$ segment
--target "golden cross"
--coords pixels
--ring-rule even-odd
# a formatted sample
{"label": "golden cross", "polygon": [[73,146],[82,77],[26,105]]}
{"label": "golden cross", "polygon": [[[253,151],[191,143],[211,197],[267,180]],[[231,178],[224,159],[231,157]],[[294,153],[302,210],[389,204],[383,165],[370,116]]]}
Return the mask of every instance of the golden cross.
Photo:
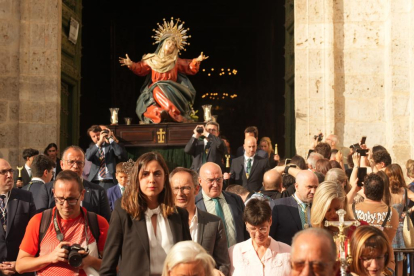
{"label": "golden cross", "polygon": [[166,131],[165,133],[161,127],[157,133],[156,132],[157,136],[157,143],[165,143],[165,137]]}

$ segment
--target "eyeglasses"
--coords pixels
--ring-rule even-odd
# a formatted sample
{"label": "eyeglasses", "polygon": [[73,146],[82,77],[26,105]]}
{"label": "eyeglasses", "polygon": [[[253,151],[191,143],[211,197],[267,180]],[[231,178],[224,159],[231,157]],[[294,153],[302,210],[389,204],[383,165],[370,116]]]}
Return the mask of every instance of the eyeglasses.
{"label": "eyeglasses", "polygon": [[317,275],[322,275],[326,269],[328,265],[329,264],[333,262],[328,262],[310,261],[299,261],[297,262],[293,261],[292,260],[291,265],[292,270],[297,271],[302,271],[306,266],[308,263],[312,271]]}
{"label": "eyeglasses", "polygon": [[267,234],[267,232],[269,228],[268,226],[264,227],[257,228],[255,227],[250,227],[246,226],[247,231],[252,235],[256,234],[257,231],[261,233],[262,234]]}
{"label": "eyeglasses", "polygon": [[360,261],[361,259],[366,265],[371,264],[374,259],[375,259],[377,263],[378,262],[383,261],[388,255],[385,254],[385,255],[374,257],[360,257]]}
{"label": "eyeglasses", "polygon": [[0,171],[0,175],[6,175],[8,173],[12,175],[13,175],[14,172],[13,169],[10,169],[6,170],[2,170]]}
{"label": "eyeglasses", "polygon": [[76,198],[67,198],[59,197],[55,197],[55,202],[59,204],[59,205],[63,205],[65,201],[70,205],[76,205],[81,196],[80,194],[79,196],[76,200]]}
{"label": "eyeglasses", "polygon": [[215,181],[217,184],[221,184],[223,181],[223,177],[218,177],[220,178],[215,178],[209,179],[211,178],[205,178],[204,180],[209,184],[213,184]]}
{"label": "eyeglasses", "polygon": [[215,129],[209,128],[211,129],[206,129],[208,133],[209,132],[219,132],[217,131],[219,130]]}
{"label": "eyeglasses", "polygon": [[86,162],[81,161],[71,160],[63,160],[67,162],[66,163],[72,167],[75,163],[78,167],[83,167],[85,163]]}
{"label": "eyeglasses", "polygon": [[173,192],[174,194],[178,194],[179,192],[184,193],[189,193],[191,191],[191,187],[189,186],[185,186],[181,187],[175,187],[173,188]]}

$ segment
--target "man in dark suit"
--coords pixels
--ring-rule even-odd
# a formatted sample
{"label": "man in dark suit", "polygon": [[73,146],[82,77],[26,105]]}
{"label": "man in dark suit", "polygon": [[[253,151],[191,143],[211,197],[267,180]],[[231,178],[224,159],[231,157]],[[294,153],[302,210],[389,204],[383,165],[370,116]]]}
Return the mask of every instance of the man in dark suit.
{"label": "man in dark suit", "polygon": [[291,197],[287,197],[274,200],[270,203],[272,210],[272,224],[269,235],[276,240],[287,244],[291,245],[293,236],[297,232],[310,227],[310,205],[312,202],[314,194],[319,183],[315,174],[308,170],[302,170],[297,174],[295,186],[296,192]]}
{"label": "man in dark suit", "polygon": [[227,241],[225,229],[222,220],[218,217],[203,211],[196,207],[195,202],[195,197],[199,191],[198,176],[196,172],[192,170],[180,167],[179,167],[170,172],[170,182],[175,198],[175,202],[176,206],[184,208],[189,212],[189,224],[192,240],[200,244],[214,259],[216,263],[216,272],[221,276],[228,275],[230,263],[227,247]]}
{"label": "man in dark suit", "polygon": [[[197,125],[193,132],[194,134],[185,147],[184,151],[192,156],[193,160],[192,164],[190,168],[195,171],[199,173],[200,168],[204,163],[209,162],[213,162],[219,165],[223,170],[224,166],[223,161],[227,152],[227,148],[223,140],[219,138],[219,124],[215,122],[208,122],[205,126],[201,125]],[[197,131],[198,128],[200,132]]]}
{"label": "man in dark suit", "polygon": [[119,145],[116,138],[113,134],[112,131],[107,128],[103,129],[98,125],[94,125],[89,128],[87,132],[90,136],[93,142],[87,150],[85,156],[88,161],[92,162],[88,178],[88,181],[98,184],[106,190],[116,185],[117,183],[115,176],[115,169],[116,165],[123,157],[126,154],[124,148]]}
{"label": "man in dark suit", "polygon": [[245,206],[240,196],[230,193],[222,191],[223,185],[223,180],[221,168],[216,163],[208,162],[201,167],[198,180],[202,188],[201,192],[199,192],[195,199],[196,206],[201,210],[220,217],[224,223],[229,247],[237,243],[244,241],[249,238],[249,234],[247,233],[243,219],[243,214]]}
{"label": "man in dark suit", "polygon": [[[258,139],[258,128],[255,126],[250,126],[246,128],[244,132],[245,136],[245,140],[248,137],[252,137],[256,138],[257,141]],[[263,149],[258,149],[257,151],[257,155],[264,158],[268,158],[269,157],[266,151],[262,150]],[[237,149],[236,153],[236,157],[242,157],[245,151],[243,146],[241,146]]]}
{"label": "man in dark suit", "polygon": [[124,164],[129,163],[127,162],[121,162],[117,164],[116,169],[116,178],[118,183],[117,185],[112,187],[107,190],[107,194],[109,202],[109,204],[111,212],[113,211],[115,206],[115,202],[120,198],[121,198],[125,190],[127,183],[128,179],[128,175],[125,169]]}
{"label": "man in dark suit", "polygon": [[21,171],[21,179],[19,179],[19,171],[17,170],[15,175],[14,176],[15,183],[16,187],[20,188],[28,184],[29,184],[30,181],[32,177],[31,169],[30,167],[33,161],[34,157],[38,155],[40,151],[30,148],[26,149],[24,149],[23,152],[22,156],[25,161],[25,163]]}
{"label": "man in dark suit", "polygon": [[245,188],[250,192],[257,192],[261,189],[263,180],[263,176],[266,171],[270,169],[268,161],[268,158],[261,157],[256,154],[257,146],[257,142],[256,138],[250,136],[245,139],[244,143],[244,147],[245,151],[244,155],[234,159],[231,165],[230,172],[229,174],[225,173],[224,175],[224,179],[230,179],[230,184],[237,184],[241,185]]}
{"label": "man in dark suit", "polygon": [[[24,236],[26,227],[30,219],[36,212],[36,208],[34,203],[32,194],[27,191],[13,188],[13,170],[8,162],[4,159],[0,159],[0,275],[16,275],[15,264],[19,250],[19,246]],[[33,275],[32,273],[23,275]]]}
{"label": "man in dark suit", "polygon": [[[81,205],[87,209],[87,210],[100,215],[109,221],[111,215],[107,195],[104,189],[98,185],[89,182],[83,179],[83,184],[85,192],[84,198]],[[84,154],[82,149],[76,146],[71,146],[65,149],[61,162],[61,166],[63,170],[70,170],[76,172],[81,177],[84,164]],[[53,189],[53,181],[44,185],[39,194],[42,202],[40,209],[41,210],[52,208],[55,206],[55,201],[52,189]]]}
{"label": "man in dark suit", "polygon": [[32,178],[28,185],[27,185],[22,188],[29,191],[32,193],[37,211],[43,204],[42,200],[39,194],[45,184],[46,183],[50,182],[54,174],[53,169],[55,165],[54,161],[45,155],[37,155],[34,159],[31,165]]}

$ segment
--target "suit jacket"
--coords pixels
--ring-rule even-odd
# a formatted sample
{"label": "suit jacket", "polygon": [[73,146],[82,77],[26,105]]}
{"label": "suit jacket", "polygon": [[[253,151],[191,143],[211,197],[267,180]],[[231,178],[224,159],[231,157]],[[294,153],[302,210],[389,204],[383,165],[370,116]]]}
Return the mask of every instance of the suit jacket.
{"label": "suit jacket", "polygon": [[[223,140],[216,136],[209,134],[208,138],[211,143],[210,148],[206,157],[206,162],[213,162],[219,165],[223,171],[224,167],[223,160],[227,151],[226,147]],[[191,137],[191,138],[185,147],[184,151],[192,156],[193,160],[192,164],[190,168],[198,173],[200,168],[203,164],[203,152],[205,151],[204,146],[204,141],[198,140],[197,138]]]}
{"label": "suit jacket", "polygon": [[[228,205],[229,205],[235,226],[236,232],[236,239],[237,243],[247,240],[250,237],[246,230],[244,221],[243,220],[243,215],[245,206],[240,196],[235,194],[223,191],[222,194],[223,194]],[[207,212],[203,199],[203,195],[201,190],[195,198],[196,207],[203,211]]]}
{"label": "suit jacket", "polygon": [[[22,178],[23,186],[26,186],[31,180],[31,178],[28,173],[25,166],[23,164],[23,170],[22,168],[21,174]],[[18,179],[19,173],[17,169],[14,174],[15,183],[15,185]]]}
{"label": "suit jacket", "polygon": [[60,163],[61,159],[57,158],[56,159],[56,170],[55,174],[52,179],[53,180],[55,180],[57,176],[62,170]]}
{"label": "suit jacket", "polygon": [[117,185],[108,189],[107,192],[108,199],[111,212],[113,211],[115,206],[115,202],[120,198],[122,197],[122,194],[119,185]]}
{"label": "suit jacket", "polygon": [[230,179],[230,184],[237,184],[241,185],[245,188],[251,192],[257,192],[261,189],[263,181],[263,176],[266,171],[270,169],[268,159],[261,157],[256,154],[254,157],[252,166],[249,178],[247,180],[244,163],[245,161],[244,156],[239,157],[234,159],[231,166],[230,171],[231,174]]}
{"label": "suit jacket", "polygon": [[[93,212],[102,216],[109,222],[111,214],[109,207],[108,199],[105,191],[103,188],[96,184],[91,183],[83,179],[83,183],[85,191],[84,199],[82,202],[82,206],[86,208],[88,211]],[[39,212],[50,208],[54,208],[55,204],[54,196],[52,190],[54,181],[52,181],[43,185],[39,193],[40,200],[41,204],[38,208]]]}
{"label": "suit jacket", "polygon": [[[4,231],[3,227],[0,225],[0,262],[7,261],[16,261],[19,250],[19,247],[25,233],[26,227],[29,221],[36,212],[36,208],[34,203],[32,194],[27,191],[15,188],[14,187],[11,191],[7,207],[7,217],[8,219],[6,233]],[[26,273],[25,275],[33,275],[33,273]]]}
{"label": "suit jacket", "polygon": [[[105,162],[109,172],[112,175],[114,184],[117,184],[117,181],[115,177],[116,167],[117,162],[121,160],[125,154],[125,149],[115,142],[109,143],[111,144],[105,143],[103,146],[105,153]],[[89,181],[92,181],[98,173],[100,168],[100,157],[98,148],[95,144],[91,144],[86,151],[85,155],[85,159],[92,162],[88,178]]]}
{"label": "suit jacket", "polygon": [[35,205],[36,206],[36,210],[40,210],[38,209],[43,206],[43,201],[41,197],[39,195],[42,188],[42,187],[46,184],[41,181],[36,180],[34,181],[29,182],[29,184],[21,188],[31,192],[33,196]]}
{"label": "suit jacket", "polygon": [[269,234],[272,238],[278,241],[291,245],[293,236],[299,231],[303,230],[301,220],[299,215],[298,204],[293,197],[280,198],[282,199],[273,200],[269,203],[272,209],[272,223]]}
{"label": "suit jacket", "polygon": [[[129,214],[121,207],[120,200],[118,200],[113,211],[106,241],[100,273],[100,276],[112,275],[113,276],[117,275],[116,268],[119,260],[119,271],[118,275],[122,276],[125,275],[150,275],[150,261],[149,242],[145,216],[143,214],[139,220],[133,220]],[[189,231],[188,218],[188,212],[184,209],[176,207],[178,213],[174,213],[167,218],[171,229],[174,244],[180,241],[191,240],[191,236]]]}
{"label": "suit jacket", "polygon": [[225,275],[229,275],[230,262],[227,245],[227,241],[225,229],[222,221],[219,217],[203,211],[198,208],[198,234],[196,242],[203,246],[204,249],[212,256],[216,263],[216,268],[221,271]]}

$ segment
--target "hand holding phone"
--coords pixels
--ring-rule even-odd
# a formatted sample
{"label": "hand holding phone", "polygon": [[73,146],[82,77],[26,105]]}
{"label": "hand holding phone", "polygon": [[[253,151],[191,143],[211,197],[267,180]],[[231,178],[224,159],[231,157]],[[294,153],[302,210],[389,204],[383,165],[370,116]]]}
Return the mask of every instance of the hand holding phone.
{"label": "hand holding phone", "polygon": [[364,186],[363,185],[364,180],[366,175],[367,175],[367,168],[365,167],[360,167],[359,166],[357,175],[358,181],[357,185],[360,187]]}

